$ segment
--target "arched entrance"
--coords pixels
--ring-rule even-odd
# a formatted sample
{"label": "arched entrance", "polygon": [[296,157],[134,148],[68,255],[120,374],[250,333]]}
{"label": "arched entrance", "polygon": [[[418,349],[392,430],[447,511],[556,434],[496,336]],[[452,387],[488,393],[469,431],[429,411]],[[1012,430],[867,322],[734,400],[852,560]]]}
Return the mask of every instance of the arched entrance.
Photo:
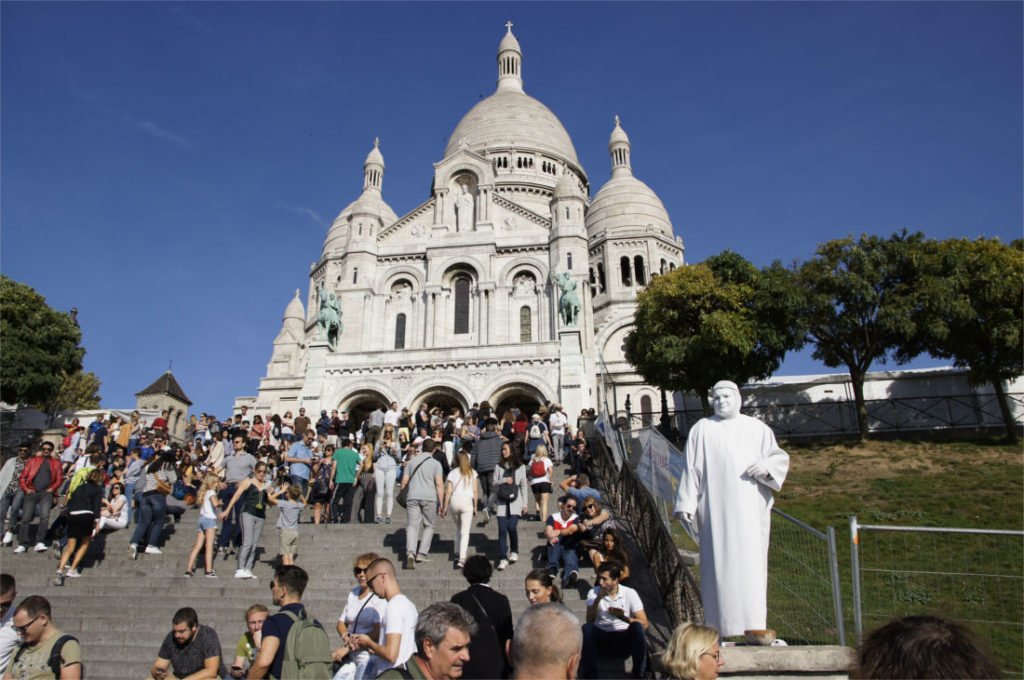
{"label": "arched entrance", "polygon": [[360,390],[346,397],[338,408],[348,411],[351,430],[354,434],[359,429],[368,415],[380,405],[386,408],[389,402],[386,396],[374,390]]}
{"label": "arched entrance", "polygon": [[446,386],[434,386],[423,391],[408,405],[411,410],[418,409],[425,401],[430,409],[437,407],[445,413],[450,413],[457,408],[462,414],[466,413],[468,406],[465,398],[456,389]]}
{"label": "arched entrance", "polygon": [[529,415],[535,413],[544,402],[545,398],[536,387],[523,383],[511,383],[498,389],[490,400],[497,418],[501,419],[506,409],[516,409]]}

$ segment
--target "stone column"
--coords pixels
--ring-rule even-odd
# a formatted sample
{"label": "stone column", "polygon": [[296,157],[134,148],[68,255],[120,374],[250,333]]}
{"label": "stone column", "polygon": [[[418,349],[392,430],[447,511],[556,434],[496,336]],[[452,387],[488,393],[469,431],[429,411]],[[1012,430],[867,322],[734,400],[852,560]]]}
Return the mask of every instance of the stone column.
{"label": "stone column", "polygon": [[431,329],[433,321],[433,294],[426,289],[422,294],[423,306],[424,310],[423,315],[423,332],[421,338],[421,346],[427,348],[432,346],[431,342],[432,338]]}

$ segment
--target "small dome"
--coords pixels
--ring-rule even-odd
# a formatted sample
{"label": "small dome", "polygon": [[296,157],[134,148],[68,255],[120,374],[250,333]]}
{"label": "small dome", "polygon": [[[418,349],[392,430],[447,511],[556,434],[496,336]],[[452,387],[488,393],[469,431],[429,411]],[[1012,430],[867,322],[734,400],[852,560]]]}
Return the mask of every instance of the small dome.
{"label": "small dome", "polygon": [[284,313],[284,320],[295,319],[303,321],[305,317],[304,307],[300,298],[300,290],[296,289],[294,298],[288,304]]}
{"label": "small dome", "polygon": [[560,176],[554,189],[553,195],[554,199],[575,198],[581,198],[581,194],[578,181],[569,171],[565,171]]}
{"label": "small dome", "polygon": [[511,21],[506,26],[507,32],[499,44],[499,53],[510,50],[522,53],[520,45],[517,39],[511,30]]}
{"label": "small dome", "polygon": [[640,229],[652,226],[666,237],[673,238],[673,228],[665,207],[654,191],[641,181],[630,175],[624,175],[610,179],[593,198],[585,220],[588,233],[593,234],[620,229]]}
{"label": "small dome", "polygon": [[629,144],[629,138],[621,126],[619,117],[616,114],[615,119],[615,126],[611,134],[609,142],[609,147],[622,143]]}
{"label": "small dome", "polygon": [[374,138],[374,146],[368,154],[364,163],[364,168],[366,165],[377,164],[384,168],[384,160],[382,154],[379,149],[379,145],[380,141],[379,138]]}

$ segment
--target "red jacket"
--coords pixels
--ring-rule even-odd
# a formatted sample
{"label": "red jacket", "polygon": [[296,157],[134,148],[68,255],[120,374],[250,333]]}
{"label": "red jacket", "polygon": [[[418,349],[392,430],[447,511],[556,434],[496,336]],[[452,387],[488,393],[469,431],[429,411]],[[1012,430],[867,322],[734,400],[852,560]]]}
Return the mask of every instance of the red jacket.
{"label": "red jacket", "polygon": [[63,480],[62,467],[58,459],[48,456],[34,456],[27,461],[23,470],[19,478],[19,487],[26,493],[35,493],[32,482],[41,465],[45,462],[50,465],[51,475],[51,483],[47,490],[55,493],[61,485]]}

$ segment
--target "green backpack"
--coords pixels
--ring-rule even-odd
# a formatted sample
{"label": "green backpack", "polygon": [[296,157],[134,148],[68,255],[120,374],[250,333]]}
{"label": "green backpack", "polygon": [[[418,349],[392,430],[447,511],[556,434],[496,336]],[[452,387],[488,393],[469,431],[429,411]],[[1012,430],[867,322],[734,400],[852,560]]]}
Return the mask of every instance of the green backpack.
{"label": "green backpack", "polygon": [[285,642],[281,676],[280,680],[329,680],[333,677],[332,666],[332,650],[327,633],[321,625],[309,617],[303,609],[301,617],[290,611],[281,611],[292,619],[293,623],[287,635]]}

